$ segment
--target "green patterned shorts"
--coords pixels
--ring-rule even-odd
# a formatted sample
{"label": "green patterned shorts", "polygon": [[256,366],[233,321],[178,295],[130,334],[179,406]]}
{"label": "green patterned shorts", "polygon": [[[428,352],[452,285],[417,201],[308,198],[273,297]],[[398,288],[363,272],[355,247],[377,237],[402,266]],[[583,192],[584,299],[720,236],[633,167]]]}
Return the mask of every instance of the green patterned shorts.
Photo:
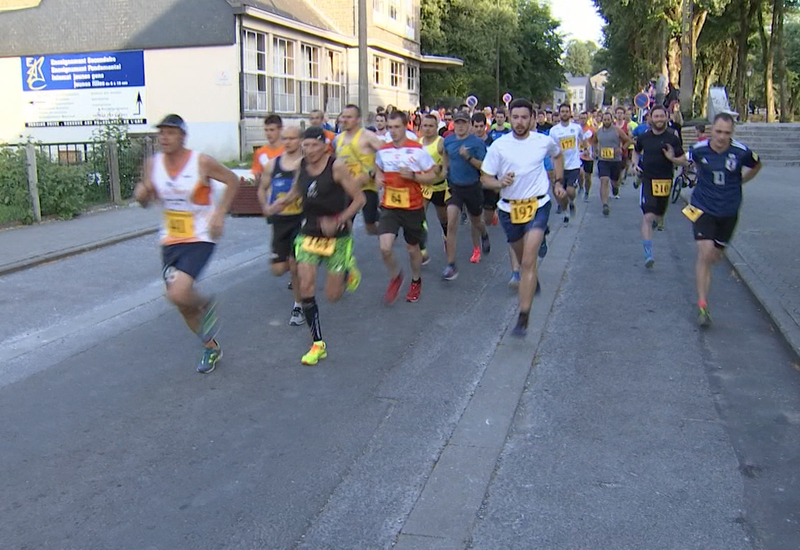
{"label": "green patterned shorts", "polygon": [[[295,242],[295,259],[298,264],[302,263],[317,266],[322,262],[329,273],[342,273],[349,269],[352,264],[352,258],[353,240],[352,235],[348,235],[336,238],[332,253],[329,255],[321,250],[319,251],[324,253],[318,253],[307,250],[308,247],[304,247],[304,240],[308,237],[301,234],[296,237]],[[323,246],[319,248],[327,248]]]}

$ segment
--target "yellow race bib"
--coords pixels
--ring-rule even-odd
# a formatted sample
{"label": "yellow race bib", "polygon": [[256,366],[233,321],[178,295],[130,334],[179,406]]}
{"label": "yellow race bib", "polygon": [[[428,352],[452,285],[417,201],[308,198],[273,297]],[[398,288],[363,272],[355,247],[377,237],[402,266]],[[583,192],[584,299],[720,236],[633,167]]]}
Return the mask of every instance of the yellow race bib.
{"label": "yellow race bib", "polygon": [[665,197],[669,196],[671,188],[672,181],[668,179],[661,180],[653,180],[651,181],[653,196],[656,197]]}
{"label": "yellow race bib", "polygon": [[452,197],[449,187],[446,189],[445,190],[444,201],[446,202]]}
{"label": "yellow race bib", "polygon": [[564,150],[570,150],[576,148],[576,139],[573,135],[569,137],[561,138],[560,141],[560,147]]}
{"label": "yellow race bib", "polygon": [[408,188],[400,188],[386,187],[384,201],[385,205],[391,208],[409,209],[410,205],[410,192]]}
{"label": "yellow race bib", "polygon": [[193,218],[193,212],[183,211],[166,210],[164,213],[167,233],[167,237],[182,239],[187,239],[195,237]]}
{"label": "yellow race bib", "polygon": [[527,224],[532,220],[538,208],[538,199],[534,198],[529,199],[515,200],[508,200],[511,207],[510,214],[511,222],[514,224]]}
{"label": "yellow race bib", "polygon": [[606,160],[614,160],[615,158],[615,149],[611,147],[607,147],[609,148],[602,148],[600,152],[601,159]]}
{"label": "yellow race bib", "polygon": [[[299,198],[292,203],[284,207],[280,214],[285,215],[296,215],[302,213],[302,199]],[[277,196],[277,200],[281,199],[288,193],[279,193]]]}
{"label": "yellow race bib", "polygon": [[693,222],[695,222],[705,213],[700,209],[692,205],[688,205],[681,211],[687,218]]}
{"label": "yellow race bib", "polygon": [[304,236],[301,246],[303,251],[320,256],[329,257],[333,255],[336,245],[336,238],[315,237],[309,236]]}
{"label": "yellow race bib", "polygon": [[434,192],[433,187],[427,186],[423,186],[422,189],[422,195],[425,200],[429,200],[431,199]]}

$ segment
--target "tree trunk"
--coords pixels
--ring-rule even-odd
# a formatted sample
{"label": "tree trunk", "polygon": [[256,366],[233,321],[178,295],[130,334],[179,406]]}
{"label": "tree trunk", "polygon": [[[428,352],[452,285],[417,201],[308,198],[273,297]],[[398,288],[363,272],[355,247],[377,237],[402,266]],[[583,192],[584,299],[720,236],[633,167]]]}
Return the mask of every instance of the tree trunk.
{"label": "tree trunk", "polygon": [[681,48],[680,41],[677,37],[669,39],[668,56],[668,71],[669,69],[668,77],[669,81],[675,88],[679,88],[680,84],[681,58]]}
{"label": "tree trunk", "polygon": [[760,0],[741,0],[741,7],[739,15],[740,30],[737,38],[738,58],[736,77],[734,85],[733,94],[735,98],[735,108],[740,114],[740,119],[746,120],[749,114],[748,99],[746,91],[745,80],[748,69],[747,58],[749,51],[748,43],[751,27],[751,23],[759,6]]}
{"label": "tree trunk", "polygon": [[708,114],[707,109],[710,90],[712,84],[715,76],[715,68],[712,66],[705,76],[703,87],[702,96],[702,116],[707,118]]}
{"label": "tree trunk", "polygon": [[787,85],[787,77],[784,44],[784,36],[785,0],[774,0],[773,33],[776,38],[774,45],[774,51],[779,87],[780,122],[788,122],[790,114],[789,105],[789,93]]}
{"label": "tree trunk", "polygon": [[693,56],[694,35],[692,27],[694,0],[683,0],[682,19],[681,56],[680,79],[680,110],[685,118],[691,118],[692,114],[692,94],[694,87],[694,54]]}
{"label": "tree trunk", "polygon": [[775,101],[773,85],[774,61],[774,53],[772,47],[774,43],[774,33],[771,33],[769,40],[766,35],[766,30],[764,26],[763,9],[758,9],[759,33],[762,46],[764,69],[764,83],[766,115],[766,122],[775,122]]}

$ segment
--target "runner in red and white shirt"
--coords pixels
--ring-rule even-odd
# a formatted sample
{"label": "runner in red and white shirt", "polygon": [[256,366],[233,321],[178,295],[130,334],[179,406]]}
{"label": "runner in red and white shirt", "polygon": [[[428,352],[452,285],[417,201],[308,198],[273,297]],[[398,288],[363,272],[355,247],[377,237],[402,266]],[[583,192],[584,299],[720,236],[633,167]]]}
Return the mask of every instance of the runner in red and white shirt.
{"label": "runner in red and white shirt", "polygon": [[384,188],[378,231],[381,253],[391,279],[383,301],[388,305],[396,301],[403,282],[403,273],[399,268],[393,254],[393,246],[401,228],[409,251],[412,274],[412,279],[406,301],[417,302],[421,291],[421,272],[422,254],[420,245],[424,243],[426,235],[422,185],[430,185],[437,179],[434,160],[422,145],[406,136],[407,117],[404,112],[394,111],[388,115],[388,128],[392,141],[383,146],[376,154],[376,182]]}

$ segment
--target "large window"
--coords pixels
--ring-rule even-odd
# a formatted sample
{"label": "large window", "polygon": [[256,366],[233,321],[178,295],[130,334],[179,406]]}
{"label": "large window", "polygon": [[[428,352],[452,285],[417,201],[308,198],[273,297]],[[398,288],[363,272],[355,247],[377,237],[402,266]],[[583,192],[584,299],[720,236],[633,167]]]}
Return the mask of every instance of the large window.
{"label": "large window", "polygon": [[390,61],[390,83],[391,87],[398,88],[402,86],[403,80],[404,72],[402,63],[397,61]]}
{"label": "large window", "polygon": [[295,42],[275,36],[273,40],[273,110],[282,113],[292,113],[296,111],[295,67]]}
{"label": "large window", "polygon": [[399,0],[388,0],[388,13],[390,20],[395,21],[399,20]]}
{"label": "large window", "polygon": [[252,31],[245,31],[243,43],[244,71],[244,83],[245,111],[252,111],[263,112],[268,110],[267,67],[267,38],[266,34]]}
{"label": "large window", "polygon": [[418,69],[416,65],[409,64],[407,67],[407,89],[412,92],[418,92]]}
{"label": "large window", "polygon": [[379,85],[383,84],[385,79],[383,73],[383,59],[379,56],[373,56],[373,71],[374,75],[373,77],[373,81],[375,85]]}
{"label": "large window", "polygon": [[300,84],[301,102],[301,112],[305,113],[321,108],[320,56],[320,47],[301,44],[301,80]]}
{"label": "large window", "polygon": [[417,10],[417,6],[414,0],[406,0],[405,7],[406,38],[412,40],[416,40],[416,28]]}
{"label": "large window", "polygon": [[343,107],[343,93],[345,82],[344,78],[343,57],[341,52],[331,50],[327,50],[327,59],[325,92],[325,104],[324,111],[332,113],[338,113],[342,111]]}

